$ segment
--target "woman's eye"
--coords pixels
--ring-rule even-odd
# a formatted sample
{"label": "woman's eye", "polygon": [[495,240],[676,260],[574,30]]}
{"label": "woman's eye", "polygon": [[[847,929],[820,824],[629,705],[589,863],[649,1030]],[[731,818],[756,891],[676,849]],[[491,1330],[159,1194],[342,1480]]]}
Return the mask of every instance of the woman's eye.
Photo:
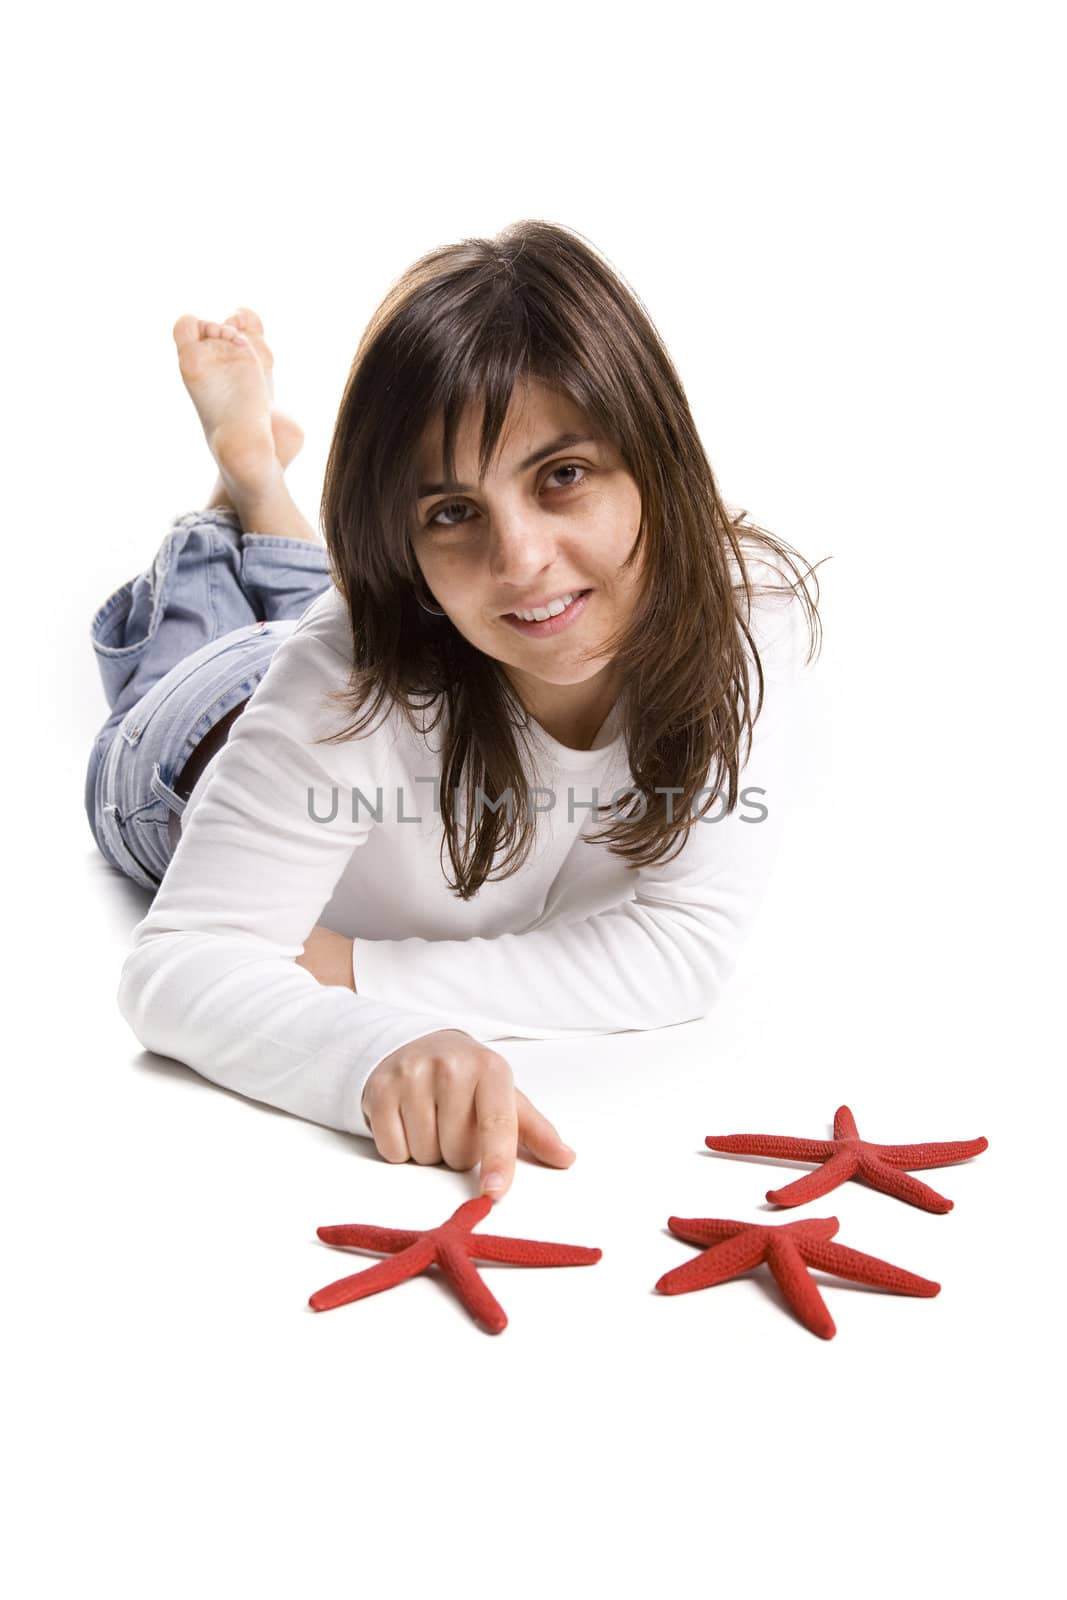
{"label": "woman's eye", "polygon": [[[581,473],[584,477],[586,469],[578,464],[561,464],[550,473],[550,477],[557,476],[560,472],[575,473],[573,472]],[[572,479],[562,485],[562,487],[567,488],[575,486],[582,481],[582,477],[578,479]]]}
{"label": "woman's eye", "polygon": [[[427,527],[441,529],[458,528],[469,519],[464,516],[459,520],[440,520],[453,512],[464,513],[470,508],[466,502],[452,502],[437,508],[427,520]],[[546,478],[546,482],[562,473],[581,474],[579,478],[572,478],[559,486],[564,490],[578,486],[585,478],[588,469],[578,463],[565,463],[553,468]]]}
{"label": "woman's eye", "polygon": [[460,524],[449,521],[442,522],[438,520],[445,513],[453,511],[463,511],[467,508],[465,503],[456,502],[439,508],[429,519],[428,526],[435,527],[454,527]]}

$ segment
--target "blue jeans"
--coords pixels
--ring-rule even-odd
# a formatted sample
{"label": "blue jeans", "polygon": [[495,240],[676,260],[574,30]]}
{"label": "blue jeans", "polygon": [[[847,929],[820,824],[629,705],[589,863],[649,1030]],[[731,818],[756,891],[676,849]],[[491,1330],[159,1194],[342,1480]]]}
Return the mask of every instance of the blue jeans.
{"label": "blue jeans", "polygon": [[212,509],[176,516],[150,567],[115,591],[92,617],[91,639],[110,711],[93,744],[87,767],[84,802],[93,838],[106,860],[141,886],[156,891],[172,856],[170,816],[179,817],[187,804],[172,785],[199,742],[228,711],[254,693],[276,649],[308,605],[330,585],[327,551],[318,541],[244,533],[235,511]]}

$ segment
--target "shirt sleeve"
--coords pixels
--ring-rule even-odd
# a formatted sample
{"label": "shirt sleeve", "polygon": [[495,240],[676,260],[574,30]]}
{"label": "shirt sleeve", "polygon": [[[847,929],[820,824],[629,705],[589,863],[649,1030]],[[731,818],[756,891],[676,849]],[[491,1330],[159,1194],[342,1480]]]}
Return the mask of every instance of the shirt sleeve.
{"label": "shirt sleeve", "polygon": [[255,694],[234,724],[199,803],[192,812],[150,911],[135,928],[118,987],[118,1008],[144,1047],[182,1061],[214,1083],[320,1124],[373,1137],[361,1108],[362,1087],[378,1062],[401,1045],[451,1024],[421,1009],[322,984],[295,962],[353,851],[364,843],[373,820],[346,821],[344,805],[327,827],[313,816],[308,794],[346,793],[353,780],[352,761],[365,759],[364,785],[379,783],[390,741],[374,731],[363,740],[334,746],[313,743],[318,735],[340,725],[337,705],[318,715],[324,689],[346,682],[344,663],[330,644],[298,628],[278,648]]}
{"label": "shirt sleeve", "polygon": [[[634,870],[634,898],[591,915],[519,933],[454,940],[356,938],[353,943],[353,972],[360,991],[384,1000],[402,996],[428,1010],[453,1017],[453,1023],[482,1042],[504,1038],[546,1039],[670,1026],[701,1017],[715,1004],[734,966],[766,890],[787,816],[798,697],[804,678],[802,662],[807,635],[801,599],[791,595],[753,604],[752,630],[764,672],[764,706],[756,721],[750,753],[743,737],[738,805],[724,817],[725,797],[693,824],[685,844],[672,861]],[[754,712],[758,683],[749,657]],[[575,849],[607,848],[578,840]]]}

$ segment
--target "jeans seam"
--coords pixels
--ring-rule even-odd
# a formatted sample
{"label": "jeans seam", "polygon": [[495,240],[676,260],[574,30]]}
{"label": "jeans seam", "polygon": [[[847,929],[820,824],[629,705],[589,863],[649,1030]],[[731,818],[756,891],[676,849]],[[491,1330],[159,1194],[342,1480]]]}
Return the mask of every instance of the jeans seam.
{"label": "jeans seam", "polygon": [[211,557],[207,564],[208,592],[208,602],[212,619],[213,638],[217,639],[220,635],[221,624],[219,607],[216,566],[219,555],[218,538],[213,527],[208,535]]}

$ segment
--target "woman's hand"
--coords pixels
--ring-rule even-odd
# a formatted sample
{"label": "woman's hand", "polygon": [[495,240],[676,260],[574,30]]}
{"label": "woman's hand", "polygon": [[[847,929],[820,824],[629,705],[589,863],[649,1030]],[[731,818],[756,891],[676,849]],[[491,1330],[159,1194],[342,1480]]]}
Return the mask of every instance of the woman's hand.
{"label": "woman's hand", "polygon": [[398,1048],[377,1065],[365,1083],[361,1105],[380,1153],[389,1162],[444,1163],[464,1172],[480,1162],[481,1192],[499,1200],[511,1184],[519,1143],[543,1162],[556,1167],[569,1167],[576,1153],[562,1141],[553,1126],[514,1085],[511,1067],[503,1057],[460,1030],[446,1029],[427,1034]]}

